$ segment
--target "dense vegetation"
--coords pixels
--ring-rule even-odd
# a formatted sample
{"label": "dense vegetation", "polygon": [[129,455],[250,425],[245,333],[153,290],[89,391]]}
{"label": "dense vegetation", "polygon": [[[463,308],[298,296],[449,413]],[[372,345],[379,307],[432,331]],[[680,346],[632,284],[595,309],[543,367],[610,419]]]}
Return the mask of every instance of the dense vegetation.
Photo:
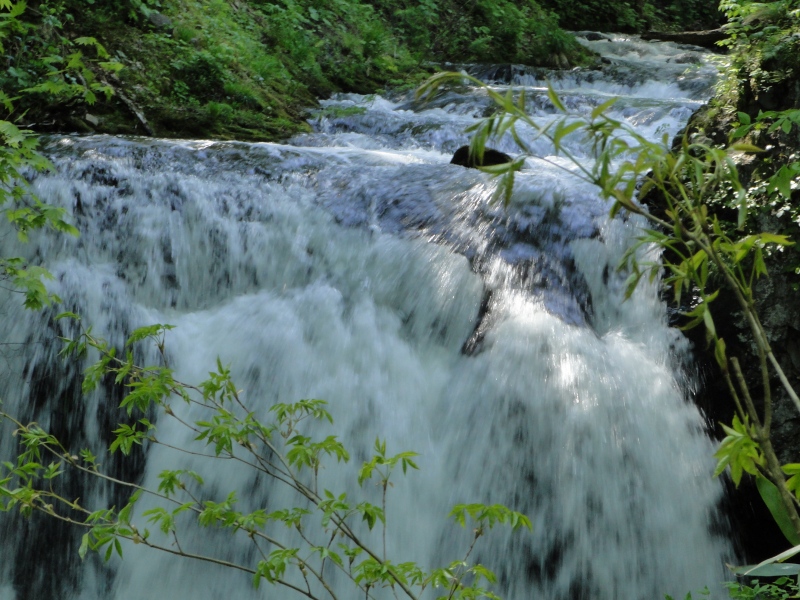
{"label": "dense vegetation", "polygon": [[[465,7],[452,0],[402,2],[347,0],[324,1],[314,0],[128,0],[121,2],[106,0],[42,0],[28,5],[5,2],[0,32],[7,67],[0,75],[0,84],[9,97],[19,90],[47,84],[43,94],[28,97],[7,120],[27,112],[21,122],[37,130],[90,131],[246,139],[281,138],[304,127],[303,111],[319,97],[337,90],[371,92],[389,86],[412,85],[431,73],[428,61],[449,60],[563,65],[587,62],[591,59],[572,37],[557,27],[557,17],[531,0],[480,0]],[[89,109],[91,99],[63,90],[53,96],[55,85],[96,80],[117,92],[111,101],[102,97]],[[97,39],[110,53],[78,72],[69,61],[87,37]],[[115,60],[114,73],[103,72],[102,61]]]}
{"label": "dense vegetation", "polygon": [[[22,89],[37,89],[2,118],[42,131],[63,131],[154,134],[163,136],[250,139],[278,139],[303,129],[305,110],[319,98],[336,91],[372,92],[390,87],[414,86],[432,72],[431,62],[510,62],[561,67],[592,62],[592,58],[558,23],[574,28],[638,31],[648,28],[680,28],[714,25],[718,17],[715,8],[699,0],[621,2],[592,0],[576,3],[559,0],[477,0],[466,4],[452,0],[121,0],[33,0],[28,3],[0,2],[0,40],[6,66],[0,73],[0,88],[10,98]],[[85,83],[114,94],[112,98],[87,96],[78,90]],[[87,38],[95,39],[108,50],[109,56],[97,56]],[[79,52],[85,60],[85,68],[77,69],[73,59]]]}
{"label": "dense vegetation", "polygon": [[[730,48],[731,62],[714,98],[693,120],[692,129],[720,144],[732,141],[744,141],[752,143],[764,150],[757,159],[742,164],[741,175],[749,186],[750,204],[760,210],[762,219],[776,219],[772,227],[796,238],[799,232],[800,210],[792,200],[800,167],[798,149],[800,145],[800,35],[800,4],[795,0],[782,0],[765,4],[733,1],[721,3],[729,17],[727,28],[731,38],[725,44]],[[800,255],[791,270],[800,270]],[[724,203],[719,198],[717,204],[721,209]]]}
{"label": "dense vegetation", "polygon": [[[725,2],[721,4],[729,19],[728,30],[731,61],[714,99],[696,115],[689,128],[693,135],[720,145],[736,142],[750,143],[762,149],[758,154],[738,157],[740,178],[747,191],[747,202],[753,218],[749,223],[750,231],[766,230],[800,240],[800,210],[797,199],[800,180],[800,5],[796,0],[784,0],[770,3]],[[782,317],[768,317],[774,324],[771,338],[774,345],[787,353],[783,360],[791,365],[797,315],[796,293],[800,290],[800,249],[795,245],[766,256],[772,279],[762,284],[757,292],[757,300],[772,313],[777,308],[789,308]],[[797,450],[796,431],[789,421],[779,420],[771,432],[781,455],[786,460]],[[710,206],[722,221],[731,225],[736,221],[729,197],[722,194],[710,200]],[[724,335],[742,348],[734,319],[722,322]],[[758,376],[752,371],[747,376],[754,381]],[[723,315],[728,306],[720,306]]]}
{"label": "dense vegetation", "polygon": [[723,21],[723,16],[717,7],[717,3],[700,0],[637,0],[633,2],[600,0],[583,0],[579,2],[568,0],[542,0],[542,5],[559,15],[560,22],[564,24],[569,23],[573,30],[590,30],[636,32],[651,30],[661,31],[674,29],[685,30],[700,30],[718,27]]}

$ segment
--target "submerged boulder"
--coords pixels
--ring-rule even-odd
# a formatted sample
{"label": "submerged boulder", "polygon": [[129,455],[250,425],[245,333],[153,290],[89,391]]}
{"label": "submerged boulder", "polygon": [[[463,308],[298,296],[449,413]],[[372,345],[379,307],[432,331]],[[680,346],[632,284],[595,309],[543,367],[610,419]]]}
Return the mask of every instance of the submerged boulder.
{"label": "submerged boulder", "polygon": [[482,159],[480,161],[477,156],[470,154],[470,148],[467,144],[457,149],[449,163],[471,168],[478,168],[484,166],[492,166],[512,162],[512,157],[505,153],[491,148],[485,148]]}

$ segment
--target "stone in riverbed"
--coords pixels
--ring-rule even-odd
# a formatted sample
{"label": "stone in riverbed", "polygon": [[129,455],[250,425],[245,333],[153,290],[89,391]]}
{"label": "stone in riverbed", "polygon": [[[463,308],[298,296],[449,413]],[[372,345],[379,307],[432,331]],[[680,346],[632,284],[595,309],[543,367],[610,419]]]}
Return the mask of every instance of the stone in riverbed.
{"label": "stone in riverbed", "polygon": [[485,148],[481,162],[477,156],[470,156],[469,146],[465,145],[458,148],[451,159],[450,163],[469,168],[478,168],[482,166],[490,166],[508,163],[512,161],[512,157],[500,151],[490,148]]}

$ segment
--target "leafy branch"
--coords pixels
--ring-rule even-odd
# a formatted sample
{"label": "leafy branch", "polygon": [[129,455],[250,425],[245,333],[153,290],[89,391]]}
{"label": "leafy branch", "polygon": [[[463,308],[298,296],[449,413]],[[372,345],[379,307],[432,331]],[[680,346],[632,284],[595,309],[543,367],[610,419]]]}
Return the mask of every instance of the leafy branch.
{"label": "leafy branch", "polygon": [[[607,115],[616,98],[595,107],[588,116],[569,111],[552,88],[548,88],[548,98],[560,115],[542,124],[528,114],[524,92],[500,94],[477,79],[461,73],[442,73],[428,80],[417,95],[428,98],[446,83],[455,81],[481,87],[495,103],[498,112],[470,127],[470,152],[480,157],[489,139],[511,138],[522,153],[510,163],[482,169],[499,178],[495,199],[510,203],[515,174],[523,168],[527,157],[548,162],[597,187],[602,197],[611,201],[610,216],[623,211],[643,217],[650,226],[643,229],[637,243],[628,251],[620,268],[629,271],[626,294],[630,296],[645,275],[651,282],[663,275],[663,283],[672,289],[675,302],[679,307],[685,295],[694,295],[693,305],[683,313],[687,320],[684,330],[702,324],[736,408],[736,417],[718,451],[717,475],[729,467],[737,485],[744,471],[755,476],[765,501],[790,541],[800,544],[800,505],[795,484],[788,486],[787,477],[796,465],[781,465],[771,441],[773,374],[800,413],[800,399],[776,358],[759,315],[754,290],[759,278],[767,275],[766,256],[793,243],[787,236],[768,233],[742,234],[748,215],[748,196],[739,179],[732,153],[761,152],[754,144],[736,143],[725,149],[683,138],[673,150],[665,133],[660,141],[649,141],[629,126]],[[761,379],[760,408],[752,396],[737,358],[728,356],[725,340],[718,335],[711,307],[721,292],[732,297],[745,319],[754,342]],[[710,199],[726,197],[737,212],[736,230],[725,223],[708,207]],[[587,162],[574,155],[564,141],[578,135],[590,146],[593,160]],[[567,158],[571,169],[533,151],[532,140],[549,140],[553,155]],[[767,116],[774,121],[770,128],[786,129],[796,122],[796,111]],[[640,262],[639,248],[655,246],[663,251],[661,261]],[[658,208],[650,211],[638,198],[656,199]],[[732,137],[745,135],[741,126]]]}
{"label": "leafy branch", "polygon": [[[531,528],[528,518],[501,506],[461,505],[451,513],[463,527],[468,517],[475,522],[475,537],[464,558],[445,568],[427,573],[413,562],[391,562],[386,555],[387,493],[396,470],[417,469],[415,452],[388,455],[385,442],[376,439],[375,454],[360,467],[357,477],[360,484],[376,476],[382,492],[381,506],[351,499],[348,494],[318,489],[318,473],[328,459],[346,463],[351,457],[336,435],[317,439],[305,433],[306,422],[334,423],[324,401],[315,399],[271,406],[268,420],[260,421],[242,398],[231,378],[230,369],[217,360],[216,370],[196,386],[177,381],[168,366],[165,337],[171,326],[157,324],[134,331],[121,352],[86,329],[75,339],[65,339],[63,355],[81,358],[95,352],[100,358],[86,369],[83,389],[87,394],[108,378],[127,390],[119,406],[131,420],[116,427],[108,452],[128,455],[135,446],[163,445],[185,456],[231,461],[290,489],[297,496],[294,507],[240,511],[236,490],[219,500],[206,494],[202,474],[184,469],[162,470],[156,490],[107,475],[97,457],[88,448],[73,453],[35,423],[24,424],[0,409],[0,418],[12,422],[21,447],[16,464],[4,463],[0,473],[0,510],[18,509],[25,517],[36,512],[85,529],[79,551],[81,558],[91,551],[104,553],[105,560],[123,553],[120,539],[178,556],[207,562],[249,573],[256,588],[264,581],[287,588],[307,598],[338,597],[325,574],[327,564],[342,574],[367,598],[373,598],[375,589],[386,588],[416,600],[428,586],[448,588],[448,598],[497,598],[478,584],[495,578],[485,567],[468,562],[477,539],[497,524]],[[234,562],[184,549],[181,544],[187,515],[201,528],[222,528],[253,545],[258,559],[253,562]],[[93,510],[59,493],[54,483],[68,469],[130,490],[130,499],[121,509],[103,507]],[[154,415],[172,418],[191,432],[198,447],[180,448],[159,437]],[[153,343],[160,357],[160,365],[139,366],[133,358],[136,344]],[[369,530],[382,523],[382,554],[375,551],[356,532],[356,522],[364,523]],[[134,517],[139,500],[147,496],[157,504]],[[155,541],[148,526],[153,526],[172,543]],[[190,418],[185,408],[201,411],[201,418]],[[73,313],[63,313],[58,319],[78,319]],[[304,543],[297,546],[293,533]]]}

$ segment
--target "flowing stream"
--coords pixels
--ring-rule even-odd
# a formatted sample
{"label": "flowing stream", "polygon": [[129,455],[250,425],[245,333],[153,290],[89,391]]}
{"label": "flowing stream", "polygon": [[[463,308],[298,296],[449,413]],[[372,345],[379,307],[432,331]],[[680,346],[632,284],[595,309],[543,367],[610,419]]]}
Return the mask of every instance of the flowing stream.
{"label": "flowing stream", "polygon": [[[43,315],[23,310],[15,297],[2,299],[0,396],[6,410],[60,435],[73,448],[101,448],[118,419],[118,397],[105,387],[87,397],[80,396],[81,366],[59,359],[56,337],[76,330],[53,315],[69,309],[118,347],[134,327],[157,322],[174,324],[166,348],[179,380],[198,382],[214,369],[217,357],[230,366],[248,404],[260,416],[274,403],[322,397],[336,421],[316,433],[342,436],[357,465],[369,455],[376,436],[386,439],[388,452],[419,451],[419,469],[397,479],[389,494],[387,553],[396,562],[412,560],[429,569],[462,557],[471,536],[447,520],[448,507],[460,502],[502,503],[531,517],[534,533],[491,532],[480,544],[477,557],[499,575],[498,593],[509,600],[652,600],[711,587],[716,598],[731,552],[724,520],[717,514],[722,488],[712,477],[713,451],[701,415],[689,399],[692,382],[685,339],[669,325],[656,285],[643,285],[623,303],[625,274],[616,268],[642,223],[634,218],[610,218],[597,190],[569,175],[574,168],[560,158],[526,161],[507,210],[489,201],[497,183],[482,172],[448,164],[452,151],[468,141],[463,129],[493,110],[485,92],[463,86],[422,105],[408,97],[340,95],[324,102],[310,133],[281,144],[134,139],[99,136],[50,138],[45,148],[58,170],[33,181],[40,198],[69,209],[82,236],[37,235],[24,250],[56,275],[50,287],[65,303]],[[252,589],[250,576],[126,544],[124,560],[78,559],[79,535],[37,517],[27,521],[0,515],[0,600],[289,598],[287,590]],[[502,92],[509,84],[526,90],[536,120],[553,119],[555,112],[545,93],[548,78],[570,109],[588,112],[614,94],[622,97],[610,111],[651,138],[676,134],[711,91],[716,71],[707,54],[691,48],[617,37],[584,42],[606,57],[604,69],[551,72],[508,66],[470,68]],[[155,445],[127,462],[102,453],[100,461],[153,487],[165,467],[202,470],[210,498],[238,490],[242,507],[283,506],[295,501],[239,469],[200,458],[182,459]],[[225,535],[188,533],[181,539],[184,549],[205,549],[231,561],[252,559],[250,546],[230,543]],[[84,503],[123,504],[119,491],[71,478],[64,493]],[[378,499],[370,485],[359,493],[355,466],[326,468],[322,483],[333,490]],[[191,439],[168,419],[158,421],[159,438],[185,448]],[[0,429],[0,458],[8,461],[16,443],[7,427]],[[579,135],[566,140],[575,157],[592,160]],[[1,239],[3,257],[20,253],[13,239]],[[533,144],[542,156],[553,154],[545,140]],[[497,147],[515,155],[513,143],[503,140]]]}

